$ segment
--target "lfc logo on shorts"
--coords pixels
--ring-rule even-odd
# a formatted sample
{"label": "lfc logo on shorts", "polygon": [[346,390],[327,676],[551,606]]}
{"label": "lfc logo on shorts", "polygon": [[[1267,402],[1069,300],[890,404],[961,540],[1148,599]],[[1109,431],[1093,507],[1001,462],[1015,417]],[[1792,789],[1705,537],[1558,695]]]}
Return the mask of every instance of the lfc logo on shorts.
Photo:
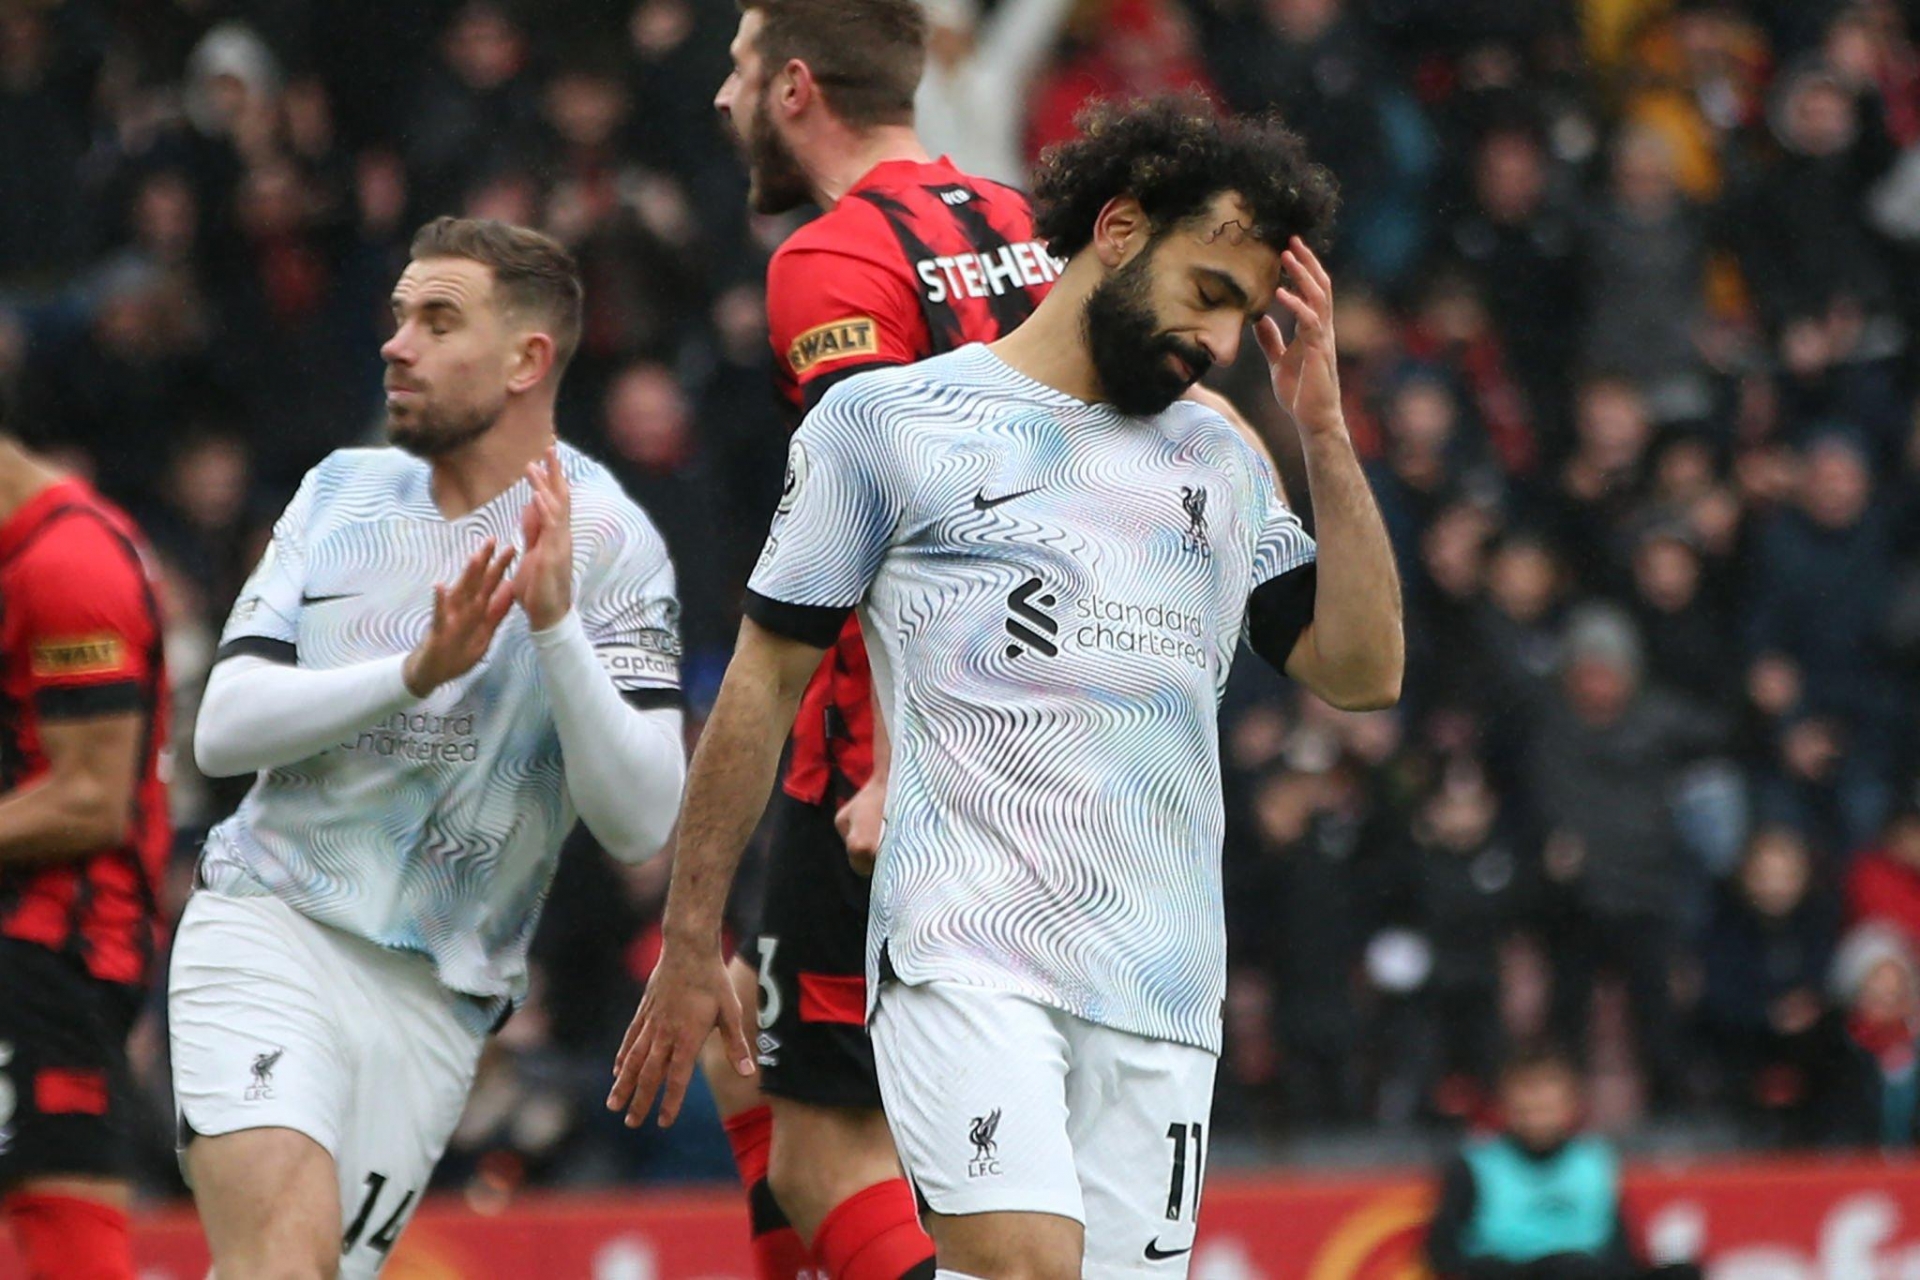
{"label": "lfc logo on shorts", "polygon": [[284,1052],[284,1048],[276,1047],[270,1052],[257,1053],[254,1057],[251,1066],[252,1082],[246,1089],[243,1096],[244,1100],[250,1102],[273,1099],[271,1076],[274,1068]]}
{"label": "lfc logo on shorts", "polygon": [[999,1176],[1003,1169],[997,1159],[997,1144],[995,1136],[1002,1117],[1002,1110],[996,1107],[989,1115],[971,1118],[969,1137],[975,1149],[974,1159],[968,1163],[968,1177]]}

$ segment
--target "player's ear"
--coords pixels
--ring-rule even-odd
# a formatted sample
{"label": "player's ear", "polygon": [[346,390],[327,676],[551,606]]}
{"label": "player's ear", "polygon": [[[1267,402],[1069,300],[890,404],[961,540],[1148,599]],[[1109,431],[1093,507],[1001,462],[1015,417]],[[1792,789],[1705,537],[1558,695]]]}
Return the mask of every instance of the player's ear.
{"label": "player's ear", "polygon": [[1138,201],[1132,195],[1120,195],[1109,200],[1096,217],[1092,240],[1092,245],[1103,266],[1112,269],[1122,265],[1144,246],[1151,236],[1150,223]]}
{"label": "player's ear", "polygon": [[541,331],[532,331],[522,335],[515,345],[507,382],[508,391],[522,395],[540,384],[553,368],[557,352],[556,346],[551,336]]}
{"label": "player's ear", "polygon": [[818,95],[818,87],[810,69],[804,61],[794,58],[788,60],[769,87],[771,100],[789,118],[799,115]]}

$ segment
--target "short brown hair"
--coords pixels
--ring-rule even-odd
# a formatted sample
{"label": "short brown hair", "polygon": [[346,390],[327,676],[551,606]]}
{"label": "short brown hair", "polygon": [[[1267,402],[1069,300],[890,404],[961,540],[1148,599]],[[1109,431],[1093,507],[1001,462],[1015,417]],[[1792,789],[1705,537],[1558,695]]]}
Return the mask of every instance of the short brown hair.
{"label": "short brown hair", "polygon": [[540,231],[495,220],[441,216],[420,228],[410,246],[411,259],[454,258],[475,261],[492,269],[495,290],[504,307],[522,315],[537,317],[546,325],[555,345],[554,378],[562,373],[578,347],[583,325],[583,286],[576,261],[561,243]]}
{"label": "short brown hair", "polygon": [[737,0],[742,13],[760,11],[763,21],[756,48],[769,72],[796,58],[807,65],[832,113],[849,126],[860,128],[913,123],[913,105],[926,57],[927,21],[919,0]]}

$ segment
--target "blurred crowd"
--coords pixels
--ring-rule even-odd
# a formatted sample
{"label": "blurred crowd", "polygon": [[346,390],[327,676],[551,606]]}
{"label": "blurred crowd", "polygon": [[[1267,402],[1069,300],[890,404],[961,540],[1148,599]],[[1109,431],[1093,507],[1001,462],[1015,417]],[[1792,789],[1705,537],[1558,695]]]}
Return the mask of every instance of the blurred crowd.
{"label": "blurred crowd", "polygon": [[[1402,708],[1360,717],[1332,712],[1243,661],[1223,713],[1232,973],[1218,1119],[1258,1133],[1473,1122],[1507,1045],[1548,1033],[1582,1056],[1603,1125],[1712,1114],[1753,1142],[1913,1146],[1920,1131],[1920,755],[1920,42],[1920,3],[1873,0],[927,0],[935,28],[920,117],[930,147],[1012,182],[1090,96],[1198,85],[1236,111],[1277,107],[1342,181],[1345,202],[1332,257],[1347,410],[1405,574],[1410,666]],[[165,559],[168,646],[184,740],[222,618],[299,475],[330,448],[377,439],[386,296],[418,223],[449,211],[539,225],[572,246],[587,277],[587,331],[560,401],[561,433],[607,461],[663,530],[680,568],[692,703],[711,701],[779,482],[788,426],[771,393],[761,285],[767,256],[795,223],[750,215],[733,147],[711,108],[737,15],[717,0],[545,0],[0,0],[0,378],[34,436],[136,513]],[[536,946],[534,996],[494,1044],[441,1176],[483,1197],[534,1184],[730,1174],[712,1124],[630,1136],[599,1108],[609,1061],[651,962],[666,868],[617,869],[577,835]],[[200,833],[233,804],[236,784],[196,778],[185,740],[176,752],[177,910]],[[136,1046],[155,1104],[154,1179],[168,1175],[164,1048],[155,1011]],[[1257,358],[1223,379],[1251,416],[1271,416]]]}

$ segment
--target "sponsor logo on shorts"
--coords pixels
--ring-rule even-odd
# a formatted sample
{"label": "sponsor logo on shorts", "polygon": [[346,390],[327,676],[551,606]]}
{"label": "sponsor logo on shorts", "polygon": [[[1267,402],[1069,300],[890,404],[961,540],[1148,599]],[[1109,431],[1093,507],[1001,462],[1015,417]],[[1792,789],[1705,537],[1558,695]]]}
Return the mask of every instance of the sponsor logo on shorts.
{"label": "sponsor logo on shorts", "polygon": [[1160,1249],[1157,1237],[1148,1243],[1144,1251],[1144,1258],[1149,1261],[1160,1261],[1184,1255],[1191,1252],[1194,1246],[1190,1244],[1184,1247],[1176,1249]]}
{"label": "sponsor logo on shorts", "polygon": [[996,1108],[986,1116],[974,1117],[970,1120],[969,1138],[975,1149],[975,1155],[968,1165],[968,1178],[1001,1175],[1002,1167],[997,1158],[997,1148],[996,1133],[1002,1118],[1002,1109]]}
{"label": "sponsor logo on shorts", "polygon": [[123,639],[116,633],[98,634],[48,639],[34,644],[31,654],[31,673],[38,678],[83,676],[117,671],[126,664],[126,648]]}
{"label": "sponsor logo on shorts", "polygon": [[272,1088],[272,1072],[285,1051],[282,1047],[277,1047],[269,1051],[265,1051],[255,1054],[251,1064],[252,1083],[246,1088],[243,1096],[245,1101],[252,1102],[272,1099],[274,1095]]}
{"label": "sponsor logo on shorts", "polygon": [[758,1066],[766,1067],[777,1067],[781,1042],[779,1038],[769,1032],[763,1031],[758,1033],[756,1045]]}
{"label": "sponsor logo on shorts", "polygon": [[811,367],[852,357],[877,355],[879,348],[876,321],[870,316],[852,316],[816,326],[801,333],[791,343],[787,353],[789,365],[796,376],[803,374]]}

